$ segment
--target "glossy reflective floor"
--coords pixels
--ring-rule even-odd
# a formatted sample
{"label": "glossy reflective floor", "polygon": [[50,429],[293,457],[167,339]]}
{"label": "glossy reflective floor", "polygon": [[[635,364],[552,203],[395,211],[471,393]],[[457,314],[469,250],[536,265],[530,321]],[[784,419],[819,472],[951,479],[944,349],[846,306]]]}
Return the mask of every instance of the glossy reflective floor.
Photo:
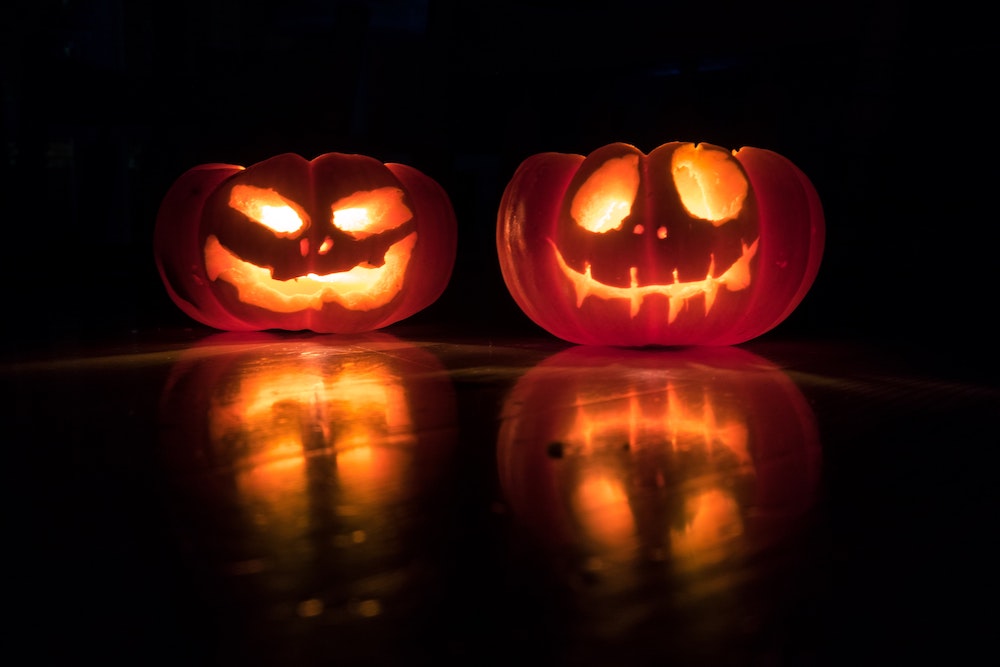
{"label": "glossy reflective floor", "polygon": [[362,337],[215,334],[189,329],[136,335],[128,341],[45,351],[3,364],[8,407],[8,551],[18,619],[43,639],[30,642],[37,656],[133,665],[512,665],[794,665],[895,664],[933,653],[959,665],[989,626],[968,598],[987,581],[973,542],[985,532],[987,487],[976,482],[1000,394],[981,374],[889,355],[859,344],[761,340],[735,348],[631,351],[577,347],[546,337],[444,339],[406,328]]}

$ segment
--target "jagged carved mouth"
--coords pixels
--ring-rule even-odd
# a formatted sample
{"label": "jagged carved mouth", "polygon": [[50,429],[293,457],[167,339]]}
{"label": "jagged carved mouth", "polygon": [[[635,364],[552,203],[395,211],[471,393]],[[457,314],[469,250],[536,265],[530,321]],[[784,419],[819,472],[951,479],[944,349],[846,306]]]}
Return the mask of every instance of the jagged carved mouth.
{"label": "jagged carved mouth", "polygon": [[383,265],[378,267],[358,265],[347,271],[321,275],[311,274],[288,280],[277,280],[272,277],[270,269],[242,260],[222,245],[215,235],[208,236],[205,246],[205,263],[208,276],[211,280],[223,280],[237,288],[239,301],[275,312],[287,313],[300,311],[309,308],[320,310],[326,303],[334,302],[350,310],[365,311],[383,306],[393,299],[402,287],[407,265],[416,241],[416,232],[412,232],[394,244],[385,253]]}
{"label": "jagged carved mouth", "polygon": [[673,322],[688,300],[700,295],[704,295],[705,315],[710,312],[719,290],[723,287],[731,291],[743,290],[750,285],[751,277],[749,265],[757,250],[759,239],[755,239],[750,245],[742,244],[742,255],[720,276],[714,276],[714,257],[704,279],[685,282],[680,282],[674,269],[674,283],[638,285],[638,270],[634,266],[630,268],[630,284],[627,288],[609,285],[592,278],[590,262],[585,263],[583,272],[577,271],[568,265],[559,249],[552,240],[548,239],[553,248],[556,260],[562,272],[573,285],[577,299],[577,308],[581,307],[586,298],[594,297],[606,300],[613,299],[624,299],[630,302],[630,317],[634,318],[639,312],[646,297],[652,295],[663,295],[669,299],[668,322]]}

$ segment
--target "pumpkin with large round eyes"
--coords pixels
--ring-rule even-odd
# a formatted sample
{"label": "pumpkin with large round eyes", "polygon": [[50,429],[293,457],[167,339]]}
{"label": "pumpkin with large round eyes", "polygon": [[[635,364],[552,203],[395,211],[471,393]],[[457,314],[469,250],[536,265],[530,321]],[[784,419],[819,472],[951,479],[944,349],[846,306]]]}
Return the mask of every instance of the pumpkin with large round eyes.
{"label": "pumpkin with large round eyes", "polygon": [[803,299],[817,275],[824,244],[825,224],[819,197],[809,179],[790,161],[774,152],[750,147],[731,152],[714,145],[674,142],[662,145],[647,155],[623,142],[604,146],[587,156],[545,152],[524,160],[508,183],[498,212],[497,247],[503,278],[517,304],[537,324],[559,337],[574,343],[624,346],[730,345],[740,343],[765,333],[785,319]]}
{"label": "pumpkin with large round eyes", "polygon": [[184,173],[172,186],[161,204],[153,240],[159,273],[172,300],[188,315],[205,324],[222,330],[306,329],[324,333],[353,333],[375,330],[415,314],[437,300],[448,283],[457,253],[457,225],[451,203],[443,189],[429,177],[407,165],[380,162],[367,156],[329,153],[310,161],[289,152],[248,167],[224,164],[203,164]]}

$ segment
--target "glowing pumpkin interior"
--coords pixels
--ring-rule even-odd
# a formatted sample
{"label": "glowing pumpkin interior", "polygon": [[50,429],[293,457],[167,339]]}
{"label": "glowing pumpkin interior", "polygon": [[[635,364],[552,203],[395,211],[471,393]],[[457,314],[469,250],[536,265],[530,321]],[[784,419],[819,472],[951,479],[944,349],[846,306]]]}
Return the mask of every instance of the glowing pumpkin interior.
{"label": "glowing pumpkin interior", "polygon": [[[656,246],[674,243],[678,230],[663,220],[650,226],[630,220],[642,195],[643,167],[636,153],[607,158],[586,175],[569,202],[569,215],[575,225],[588,234],[607,235],[613,232],[631,233],[646,240],[646,250],[624,250],[619,244],[615,252],[633,255],[631,263],[605,280],[595,276],[595,259],[588,257],[577,263],[564,257],[563,242],[549,238],[557,264],[574,289],[578,309],[588,297],[605,300],[621,299],[628,302],[630,317],[635,318],[648,297],[665,296],[669,302],[668,321],[672,323],[693,298],[704,297],[704,315],[710,312],[721,289],[737,292],[746,289],[751,283],[750,263],[757,251],[758,236],[741,240],[739,253],[724,262],[713,253],[708,253],[698,275],[693,275],[690,266],[677,262],[671,267],[658,267],[656,272],[670,274],[670,281],[648,280],[641,275],[648,267],[650,254],[660,260]],[[673,152],[668,166],[659,161],[652,163],[645,187],[650,190],[666,187],[673,188],[686,215],[682,222],[719,228],[737,219],[744,210],[749,188],[747,177],[738,162],[726,151],[701,145],[681,144]],[[647,221],[658,217],[648,210],[638,218]]]}
{"label": "glowing pumpkin interior", "polygon": [[[207,235],[204,247],[206,271],[211,280],[221,280],[235,287],[240,301],[278,313],[286,313],[323,308],[324,304],[334,302],[350,310],[367,311],[387,305],[401,290],[417,237],[416,231],[408,231],[404,225],[414,217],[405,202],[403,191],[395,187],[383,187],[351,194],[333,202],[320,218],[312,219],[305,207],[275,189],[237,183],[229,191],[228,206],[247,222],[271,233],[275,249],[291,243],[301,259],[301,266],[317,268],[284,278],[274,277],[274,267],[262,262],[250,262],[214,234]],[[381,235],[390,235],[385,243],[376,242]]]}

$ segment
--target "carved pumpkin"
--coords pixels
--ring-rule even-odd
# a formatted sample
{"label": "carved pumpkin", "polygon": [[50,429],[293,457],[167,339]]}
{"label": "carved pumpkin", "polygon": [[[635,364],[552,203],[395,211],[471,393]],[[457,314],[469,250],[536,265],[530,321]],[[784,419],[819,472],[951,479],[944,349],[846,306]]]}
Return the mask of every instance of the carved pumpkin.
{"label": "carved pumpkin", "polygon": [[514,300],[534,322],[556,336],[575,343],[620,346],[730,345],[747,341],[777,326],[801,302],[817,275],[824,244],[825,224],[819,197],[807,177],[786,158],[764,149],[744,148],[731,153],[714,145],[673,142],[660,146],[647,155],[629,144],[608,144],[587,156],[544,152],[524,160],[508,183],[498,212],[497,245],[502,275]]}
{"label": "carved pumpkin", "polygon": [[161,451],[172,513],[179,517],[178,528],[199,565],[236,576],[234,584],[254,588],[253,594],[237,593],[243,615],[255,615],[279,635],[323,613],[344,619],[378,616],[421,581],[420,547],[433,544],[432,510],[447,476],[456,435],[455,397],[450,379],[433,353],[384,334],[368,334],[335,344],[313,338],[300,340],[266,334],[228,333],[215,335],[185,351],[171,370],[160,400]]}
{"label": "carved pumpkin", "polygon": [[572,569],[599,567],[611,586],[639,586],[632,579],[642,563],[661,563],[665,571],[694,585],[725,560],[731,569],[792,531],[798,519],[814,504],[819,484],[820,454],[818,431],[812,410],[794,383],[772,363],[735,347],[699,347],[673,352],[622,350],[585,346],[559,352],[525,373],[506,398],[502,411],[497,453],[501,487],[516,517],[549,548],[569,560]]}
{"label": "carved pumpkin", "polygon": [[324,333],[354,333],[375,330],[410,316],[432,304],[446,288],[456,257],[457,225],[449,199],[439,184],[411,167],[393,163],[384,164],[366,156],[328,153],[309,161],[295,154],[279,155],[249,167],[224,164],[202,164],[184,173],[167,192],[157,216],[154,241],[156,263],[170,298],[190,317],[213,328],[235,331],[275,329],[308,330]]}

